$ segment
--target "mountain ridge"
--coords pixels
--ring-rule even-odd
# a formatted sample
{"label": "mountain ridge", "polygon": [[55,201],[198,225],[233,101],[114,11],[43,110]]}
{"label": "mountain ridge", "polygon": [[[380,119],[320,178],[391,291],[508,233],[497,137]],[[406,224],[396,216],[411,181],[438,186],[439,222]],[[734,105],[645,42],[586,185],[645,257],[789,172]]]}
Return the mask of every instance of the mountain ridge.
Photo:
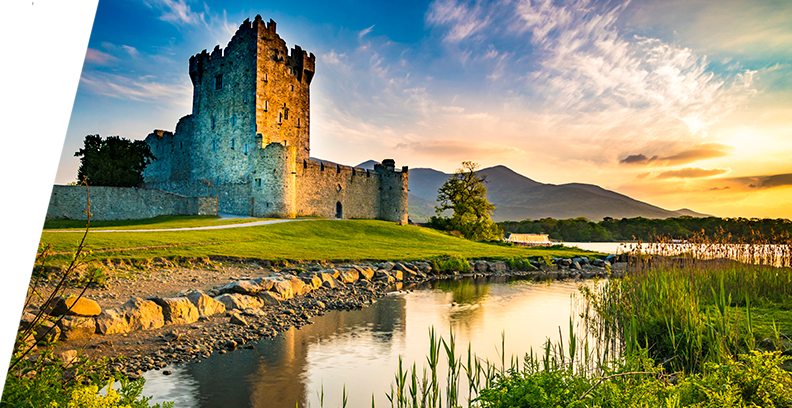
{"label": "mountain ridge", "polygon": [[[550,218],[561,219],[583,217],[593,221],[598,221],[606,217],[618,219],[639,217],[650,218],[666,218],[684,216],[704,217],[709,216],[684,208],[677,210],[668,210],[592,184],[573,182],[559,185],[538,182],[514,171],[503,165],[498,165],[477,171],[487,175],[488,200],[496,206],[492,219],[498,221]],[[410,216],[413,221],[422,222],[434,213],[437,191],[450,175],[431,168],[415,168],[409,170]]]}

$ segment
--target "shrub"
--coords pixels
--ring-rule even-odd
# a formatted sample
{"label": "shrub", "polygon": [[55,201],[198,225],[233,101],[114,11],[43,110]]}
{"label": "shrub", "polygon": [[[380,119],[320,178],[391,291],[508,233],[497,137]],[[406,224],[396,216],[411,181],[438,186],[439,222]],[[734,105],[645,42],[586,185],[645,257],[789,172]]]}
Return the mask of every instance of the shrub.
{"label": "shrub", "polygon": [[463,257],[459,255],[451,255],[446,259],[436,260],[437,270],[441,272],[470,272],[471,268],[467,260]]}

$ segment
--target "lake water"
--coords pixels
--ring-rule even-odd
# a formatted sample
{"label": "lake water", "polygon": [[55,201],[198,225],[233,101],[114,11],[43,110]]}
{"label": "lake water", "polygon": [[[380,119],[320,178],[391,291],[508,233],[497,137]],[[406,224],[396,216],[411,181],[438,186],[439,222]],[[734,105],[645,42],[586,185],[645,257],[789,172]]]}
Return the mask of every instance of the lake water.
{"label": "lake water", "polygon": [[[324,407],[341,407],[342,389],[346,387],[349,407],[371,407],[372,393],[378,407],[390,407],[384,392],[389,391],[401,356],[407,368],[416,363],[420,373],[428,355],[430,327],[447,339],[451,329],[455,333],[458,353],[466,355],[468,343],[479,357],[500,362],[502,333],[505,333],[505,355],[522,358],[529,349],[540,349],[547,339],[558,342],[560,329],[567,336],[571,316],[577,316],[579,306],[578,283],[567,281],[539,283],[528,280],[497,278],[435,282],[408,293],[392,294],[378,300],[371,306],[355,311],[333,311],[312,319],[313,324],[279,334],[276,338],[258,341],[255,350],[241,349],[223,355],[215,354],[201,362],[169,367],[174,373],[166,377],[161,371],[147,372],[143,395],[154,395],[154,402],[175,401],[177,407],[257,407],[294,408],[296,402],[301,407],[320,407],[317,392],[324,387]],[[441,379],[445,377],[445,370],[440,370]]]}

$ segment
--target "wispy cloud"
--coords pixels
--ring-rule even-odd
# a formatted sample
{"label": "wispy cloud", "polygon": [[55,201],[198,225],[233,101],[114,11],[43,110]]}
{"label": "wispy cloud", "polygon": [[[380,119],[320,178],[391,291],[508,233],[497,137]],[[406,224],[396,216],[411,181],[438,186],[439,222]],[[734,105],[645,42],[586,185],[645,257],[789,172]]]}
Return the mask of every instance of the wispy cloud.
{"label": "wispy cloud", "polygon": [[374,27],[374,25],[371,26],[361,31],[358,34],[358,39],[360,40],[372,31]]}
{"label": "wispy cloud", "polygon": [[728,156],[734,148],[718,143],[705,143],[703,144],[695,145],[690,148],[665,156],[656,155],[649,157],[642,153],[630,155],[619,161],[623,164],[634,165],[648,165],[659,166],[687,164],[701,160]]}
{"label": "wispy cloud", "polygon": [[91,94],[140,101],[149,102],[188,103],[192,88],[188,81],[174,84],[158,82],[153,77],[131,78],[120,75],[96,72],[85,72],[80,79],[81,87]]}
{"label": "wispy cloud", "polygon": [[673,170],[660,173],[656,178],[660,179],[675,178],[699,178],[717,176],[729,172],[729,169],[714,169],[692,168],[685,168],[678,170]]}
{"label": "wispy cloud", "polygon": [[432,3],[426,16],[426,21],[428,25],[447,27],[447,31],[443,37],[444,41],[453,42],[459,42],[474,35],[487,27],[489,21],[489,17],[483,15],[482,7],[478,4],[470,5],[452,0],[439,0]]}
{"label": "wispy cloud", "polygon": [[105,65],[109,63],[114,62],[119,59],[109,54],[93,48],[88,48],[86,52],[85,61],[87,63],[99,65]]}
{"label": "wispy cloud", "polygon": [[185,0],[145,0],[146,4],[150,7],[155,8],[161,11],[160,19],[175,25],[197,25],[205,22],[205,13],[192,11],[190,7]]}
{"label": "wispy cloud", "polygon": [[518,148],[490,142],[474,142],[458,140],[432,140],[434,141],[403,143],[396,144],[396,149],[405,149],[414,154],[425,155],[429,155],[457,160],[468,160],[472,157],[476,157],[476,160],[489,159],[496,158],[501,159],[510,158],[524,154],[525,152]]}

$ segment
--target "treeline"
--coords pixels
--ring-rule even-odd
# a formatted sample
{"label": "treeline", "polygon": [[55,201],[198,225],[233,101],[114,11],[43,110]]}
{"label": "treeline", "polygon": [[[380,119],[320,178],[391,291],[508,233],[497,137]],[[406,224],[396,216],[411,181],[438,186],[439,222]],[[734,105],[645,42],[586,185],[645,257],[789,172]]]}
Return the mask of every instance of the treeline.
{"label": "treeline", "polygon": [[506,221],[497,223],[505,232],[518,233],[547,233],[551,239],[572,242],[601,242],[624,241],[639,239],[646,241],[658,236],[668,237],[674,239],[686,239],[702,233],[709,237],[719,236],[730,234],[733,238],[749,240],[758,235],[765,238],[771,238],[786,235],[792,235],[792,221],[784,219],[730,218],[707,217],[703,218],[685,216],[663,219],[631,218],[623,218],[619,220],[607,218],[599,222],[593,222],[583,217],[571,219],[559,220],[548,218],[538,220]]}

